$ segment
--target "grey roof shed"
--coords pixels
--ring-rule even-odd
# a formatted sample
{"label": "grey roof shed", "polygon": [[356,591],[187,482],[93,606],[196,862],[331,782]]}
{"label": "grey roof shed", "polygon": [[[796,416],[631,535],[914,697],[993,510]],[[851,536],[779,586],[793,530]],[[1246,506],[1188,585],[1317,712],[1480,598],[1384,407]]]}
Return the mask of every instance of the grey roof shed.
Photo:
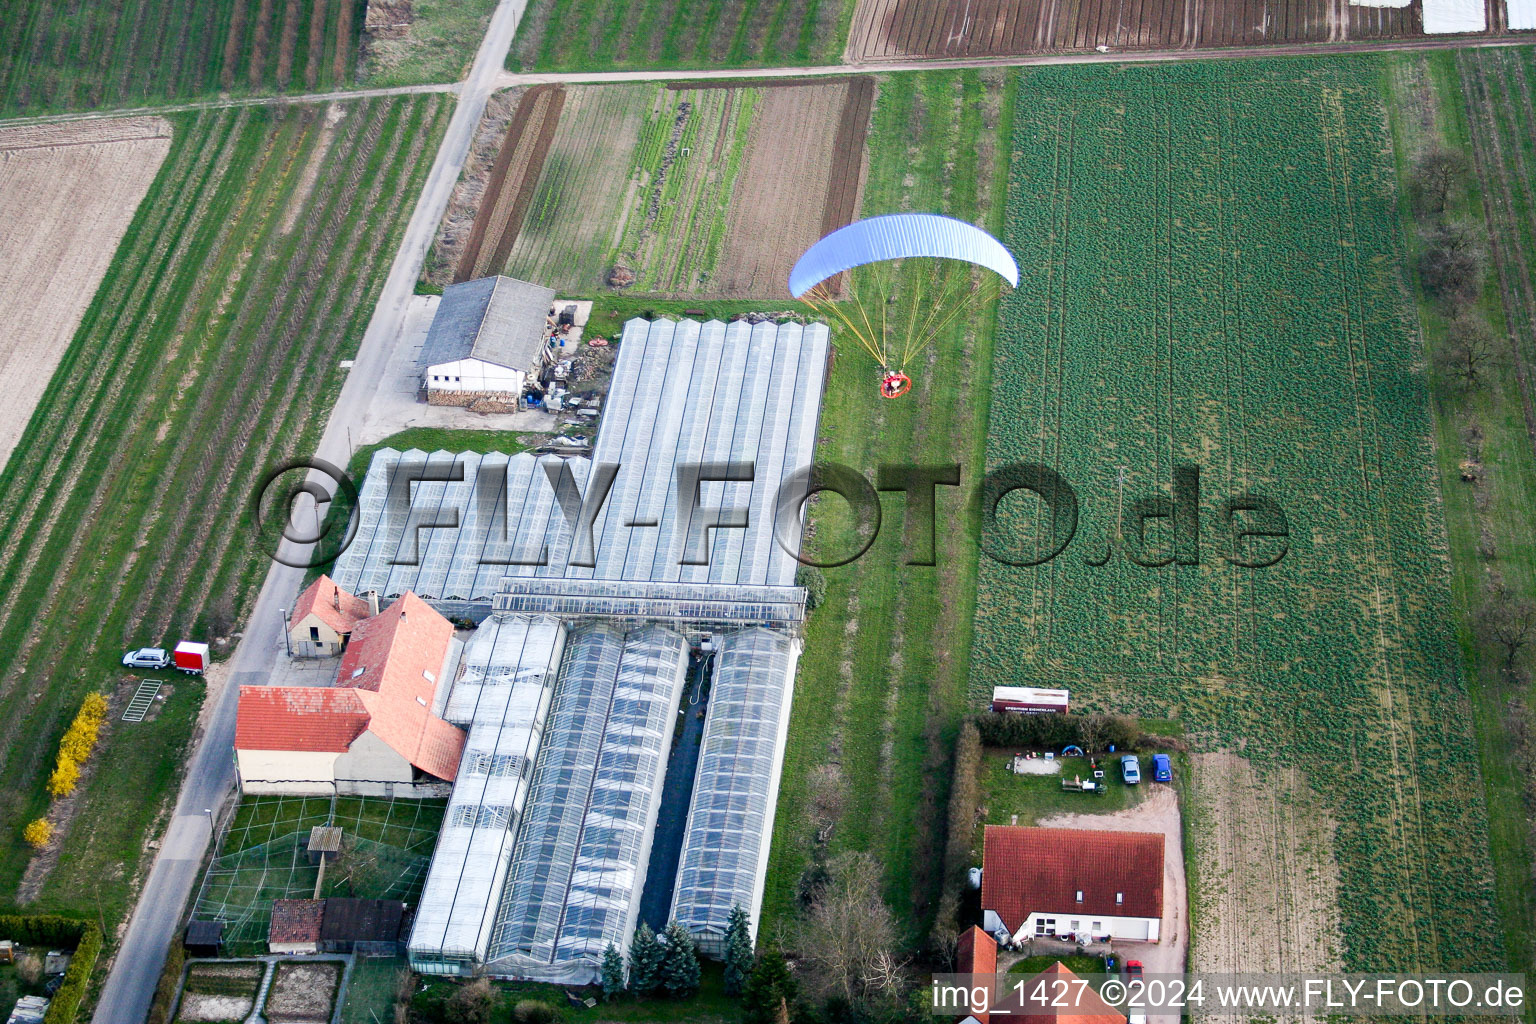
{"label": "grey roof shed", "polygon": [[424,368],[471,357],[516,370],[527,370],[538,366],[544,342],[545,319],[553,303],[556,293],[551,289],[504,276],[494,276],[452,285],[444,291],[418,360]]}

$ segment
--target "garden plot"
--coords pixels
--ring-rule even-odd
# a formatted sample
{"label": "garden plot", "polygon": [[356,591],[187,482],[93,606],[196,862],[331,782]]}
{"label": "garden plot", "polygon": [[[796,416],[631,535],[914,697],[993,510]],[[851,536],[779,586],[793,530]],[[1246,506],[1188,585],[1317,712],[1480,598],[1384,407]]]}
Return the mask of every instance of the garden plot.
{"label": "garden plot", "polygon": [[278,963],[261,1014],[269,1024],[327,1024],[331,1019],[345,964],[341,961],[313,961],[303,962],[283,961]]}
{"label": "garden plot", "polygon": [[257,961],[238,962],[195,962],[187,970],[176,1018],[177,1023],[240,1021],[245,1019],[252,1012],[267,967],[265,963]]}
{"label": "garden plot", "polygon": [[0,321],[7,326],[0,338],[0,377],[7,381],[7,400],[0,416],[0,468],[9,457],[94,295],[121,239],[171,146],[171,125],[160,117],[143,117],[0,129],[0,253]]}

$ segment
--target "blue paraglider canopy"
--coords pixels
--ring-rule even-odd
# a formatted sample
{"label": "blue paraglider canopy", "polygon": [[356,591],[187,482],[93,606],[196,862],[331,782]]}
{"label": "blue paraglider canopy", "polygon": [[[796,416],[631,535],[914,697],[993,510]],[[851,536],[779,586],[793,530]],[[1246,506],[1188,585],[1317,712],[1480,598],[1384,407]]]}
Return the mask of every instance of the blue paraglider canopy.
{"label": "blue paraglider canopy", "polygon": [[788,284],[791,295],[799,299],[822,282],[839,273],[878,261],[916,257],[944,258],[964,261],[992,270],[1014,287],[1018,284],[1018,266],[1009,252],[995,237],[971,224],[942,215],[919,213],[898,213],[867,218],[836,230],[812,245],[800,258],[791,271]]}

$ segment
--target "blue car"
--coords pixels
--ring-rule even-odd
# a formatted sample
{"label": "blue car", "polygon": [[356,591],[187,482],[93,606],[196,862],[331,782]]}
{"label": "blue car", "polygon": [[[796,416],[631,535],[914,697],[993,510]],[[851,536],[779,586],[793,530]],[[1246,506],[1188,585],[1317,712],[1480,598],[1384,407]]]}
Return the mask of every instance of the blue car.
{"label": "blue car", "polygon": [[1171,760],[1168,754],[1161,753],[1153,755],[1152,762],[1154,780],[1158,782],[1170,782],[1172,777],[1171,768]]}

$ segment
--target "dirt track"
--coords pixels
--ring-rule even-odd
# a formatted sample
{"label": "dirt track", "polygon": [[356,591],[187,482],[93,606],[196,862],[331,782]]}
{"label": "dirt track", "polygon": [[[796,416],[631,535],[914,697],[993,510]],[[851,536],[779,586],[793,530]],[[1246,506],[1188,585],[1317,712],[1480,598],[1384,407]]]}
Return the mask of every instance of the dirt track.
{"label": "dirt track", "polygon": [[171,127],[162,117],[87,121],[56,126],[24,126],[0,130],[0,250],[8,255],[0,265],[0,320],[8,328],[0,337],[0,378],[8,382],[6,402],[0,413],[0,467],[8,459],[94,295],[120,240],[170,147]]}

